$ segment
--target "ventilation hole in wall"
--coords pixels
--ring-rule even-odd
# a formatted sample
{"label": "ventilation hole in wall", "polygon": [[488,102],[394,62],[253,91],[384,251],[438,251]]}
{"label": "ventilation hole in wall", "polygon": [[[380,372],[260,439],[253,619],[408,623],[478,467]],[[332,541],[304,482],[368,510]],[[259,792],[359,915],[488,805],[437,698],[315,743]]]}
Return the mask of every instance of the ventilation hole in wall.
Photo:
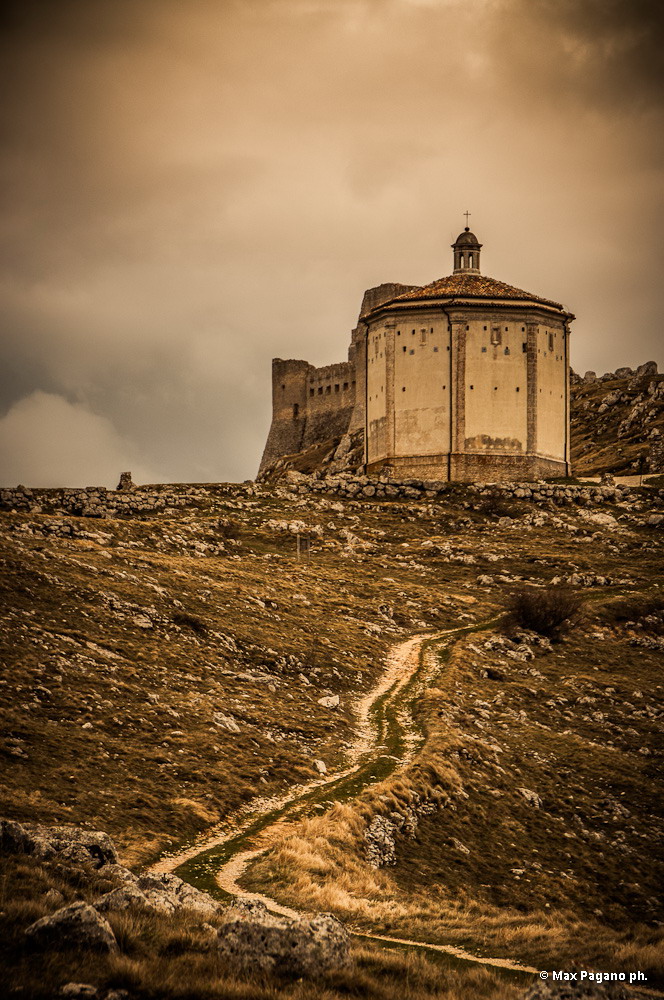
{"label": "ventilation hole in wall", "polygon": [[433,335],[434,329],[432,326],[430,329],[430,333],[432,333]]}
{"label": "ventilation hole in wall", "polygon": [[509,330],[508,326],[505,326],[505,332],[508,332],[508,328]]}
{"label": "ventilation hole in wall", "polygon": [[448,350],[450,350],[450,346],[448,345],[447,344],[446,350],[450,351]]}
{"label": "ventilation hole in wall", "polygon": [[509,347],[505,347],[504,351],[504,355],[510,355],[510,351]]}
{"label": "ventilation hole in wall", "polygon": [[310,388],[309,393],[310,397],[313,397],[315,393],[315,390],[312,388]]}
{"label": "ventilation hole in wall", "polygon": [[346,391],[348,390],[348,384],[347,382],[343,384],[343,390]]}
{"label": "ventilation hole in wall", "polygon": [[335,393],[338,393],[340,390],[340,386],[339,384],[335,384],[334,389]]}
{"label": "ventilation hole in wall", "polygon": [[403,352],[406,353],[407,351],[407,347],[405,346],[403,346]]}
{"label": "ventilation hole in wall", "polygon": [[299,405],[300,404],[297,403],[293,404],[293,419],[297,419],[299,415]]}
{"label": "ventilation hole in wall", "polygon": [[406,387],[404,385],[402,388],[402,392],[405,392],[406,391]]}
{"label": "ventilation hole in wall", "polygon": [[486,331],[487,331],[487,326],[485,326],[487,325],[483,326],[483,330]]}
{"label": "ventilation hole in wall", "polygon": [[331,394],[331,385],[327,385],[325,390],[326,392],[326,394]]}
{"label": "ventilation hole in wall", "polygon": [[497,386],[494,386],[494,390],[495,392],[498,388]]}
{"label": "ventilation hole in wall", "polygon": [[469,325],[466,325],[466,331],[469,331],[470,329]]}
{"label": "ventilation hole in wall", "polygon": [[522,344],[522,351],[523,353],[527,353],[527,344],[528,343],[524,342]]}
{"label": "ventilation hole in wall", "polygon": [[519,392],[520,391],[520,387],[517,386],[516,388],[516,392]]}
{"label": "ventilation hole in wall", "polygon": [[442,388],[444,392],[446,389],[446,385],[443,385]]}
{"label": "ventilation hole in wall", "polygon": [[402,332],[398,331],[397,332],[397,336],[400,336],[400,333]]}
{"label": "ventilation hole in wall", "polygon": [[470,385],[469,387],[471,391],[472,390],[474,389],[474,385]]}
{"label": "ventilation hole in wall", "polygon": [[525,327],[522,327],[521,330],[521,332],[525,332]]}
{"label": "ventilation hole in wall", "polygon": [[323,388],[319,386],[318,389],[318,394],[321,395],[322,395],[323,391]]}
{"label": "ventilation hole in wall", "polygon": [[283,392],[284,390],[285,392],[285,388],[286,388],[284,384],[283,383],[281,387]]}

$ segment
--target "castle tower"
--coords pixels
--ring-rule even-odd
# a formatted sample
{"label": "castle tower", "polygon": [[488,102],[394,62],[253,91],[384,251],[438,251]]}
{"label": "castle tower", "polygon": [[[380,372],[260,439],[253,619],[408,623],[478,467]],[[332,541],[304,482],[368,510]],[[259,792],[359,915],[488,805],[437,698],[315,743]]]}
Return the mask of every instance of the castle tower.
{"label": "castle tower", "polygon": [[480,252],[482,245],[478,241],[476,236],[466,226],[464,230],[457,238],[455,242],[452,246],[454,253],[454,274],[463,273],[480,274]]}

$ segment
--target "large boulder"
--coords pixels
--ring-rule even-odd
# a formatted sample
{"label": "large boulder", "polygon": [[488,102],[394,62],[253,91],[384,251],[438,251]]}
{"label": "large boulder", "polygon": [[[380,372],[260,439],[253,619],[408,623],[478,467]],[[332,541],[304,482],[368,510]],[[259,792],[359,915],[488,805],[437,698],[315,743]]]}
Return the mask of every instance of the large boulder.
{"label": "large boulder", "polygon": [[321,914],[293,918],[278,916],[269,912],[260,902],[235,904],[226,911],[222,924],[218,930],[218,946],[220,955],[234,968],[245,971],[250,970],[287,977],[315,976],[345,967],[350,963],[350,937],[344,925],[331,915]]}
{"label": "large boulder", "polygon": [[138,888],[144,895],[149,905],[158,910],[165,912],[173,912],[179,909],[186,908],[208,915],[214,914],[218,909],[218,905],[211,896],[170,873],[150,875],[150,874],[139,876],[136,884]]}
{"label": "large boulder", "polygon": [[53,914],[40,919],[28,927],[25,933],[28,940],[36,948],[57,950],[68,947],[80,947],[108,952],[116,951],[118,946],[112,930],[107,920],[92,906],[83,902],[77,902],[57,911]]}
{"label": "large boulder", "polygon": [[136,885],[126,885],[116,888],[105,894],[98,899],[92,904],[98,912],[113,912],[120,911],[139,906],[149,907],[149,901],[143,892]]}
{"label": "large boulder", "polygon": [[93,863],[95,867],[99,868],[106,864],[117,863],[118,855],[114,843],[106,833],[99,831],[90,831],[71,826],[59,826],[49,827],[36,824],[21,824],[11,820],[2,819],[0,823],[0,849],[6,853],[23,853],[42,858],[53,858],[74,864],[82,864]]}

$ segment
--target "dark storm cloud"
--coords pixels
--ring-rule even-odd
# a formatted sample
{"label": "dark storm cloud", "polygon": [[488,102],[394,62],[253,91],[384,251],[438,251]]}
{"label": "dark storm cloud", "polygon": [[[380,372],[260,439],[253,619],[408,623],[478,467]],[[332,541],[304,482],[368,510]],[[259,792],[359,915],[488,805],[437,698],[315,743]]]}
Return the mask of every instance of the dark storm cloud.
{"label": "dark storm cloud", "polygon": [[121,463],[146,476],[173,480],[243,478],[255,474],[269,418],[270,357],[304,357],[319,365],[343,358],[364,288],[388,280],[423,283],[449,271],[449,248],[468,206],[484,247],[486,272],[567,303],[579,315],[573,360],[580,368],[640,363],[652,356],[660,333],[657,246],[661,223],[661,67],[653,5],[535,0],[189,0],[33,2],[6,6],[0,41],[4,90],[14,97],[0,108],[0,179],[2,183],[0,299],[7,344],[0,382],[0,456],[13,477],[37,483],[46,475],[57,478],[57,459],[71,479],[73,458],[81,482],[94,475],[113,485]]}

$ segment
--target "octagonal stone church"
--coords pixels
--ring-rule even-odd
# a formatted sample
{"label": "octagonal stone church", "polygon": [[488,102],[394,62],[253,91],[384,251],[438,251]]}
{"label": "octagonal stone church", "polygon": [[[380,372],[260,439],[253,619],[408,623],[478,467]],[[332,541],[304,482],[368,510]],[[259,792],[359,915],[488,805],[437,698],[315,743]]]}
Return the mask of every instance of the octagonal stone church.
{"label": "octagonal stone church", "polygon": [[266,473],[278,459],[334,442],[363,429],[365,470],[369,474],[387,474],[394,479],[413,478],[468,481],[526,480],[569,474],[569,335],[573,315],[560,304],[481,274],[480,264],[481,244],[467,226],[453,244],[453,273],[422,287],[386,283],[366,291],[346,362],[317,369],[304,361],[274,359],[272,376],[273,418],[258,476]]}

